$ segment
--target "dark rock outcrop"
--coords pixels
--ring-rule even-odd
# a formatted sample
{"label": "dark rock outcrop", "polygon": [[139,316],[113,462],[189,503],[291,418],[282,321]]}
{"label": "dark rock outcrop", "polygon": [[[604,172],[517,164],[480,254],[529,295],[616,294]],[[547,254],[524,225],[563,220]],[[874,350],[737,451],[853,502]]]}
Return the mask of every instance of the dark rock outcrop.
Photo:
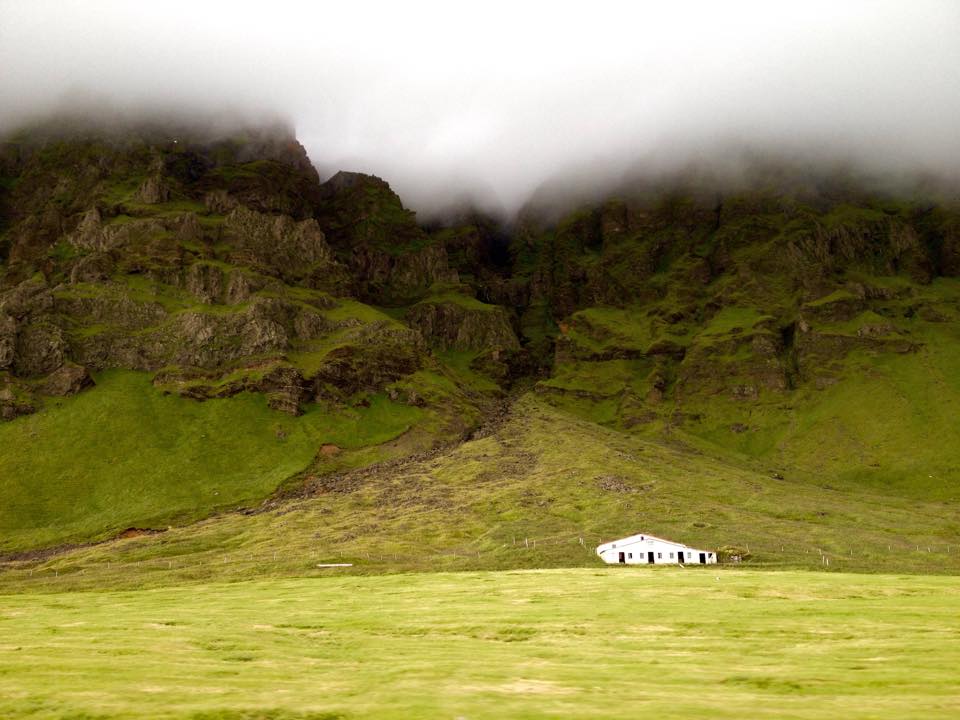
{"label": "dark rock outcrop", "polygon": [[85,368],[73,363],[66,363],[48,376],[42,384],[42,392],[47,395],[58,396],[67,396],[74,395],[94,385],[93,379]]}
{"label": "dark rock outcrop", "polygon": [[288,278],[302,277],[310,272],[316,264],[332,270],[334,265],[332,252],[315,220],[295,221],[286,215],[267,215],[239,205],[228,214],[223,228],[236,243],[230,258],[235,264],[248,264]]}
{"label": "dark rock outcrop", "polygon": [[406,321],[416,329],[430,342],[439,348],[463,350],[471,349],[515,351],[521,347],[512,327],[507,312],[500,306],[484,306],[472,299],[425,301],[412,306],[406,313]]}
{"label": "dark rock outcrop", "polygon": [[61,367],[64,362],[67,345],[61,328],[49,322],[38,320],[19,328],[17,333],[14,356],[13,367],[15,374],[21,377],[34,377],[48,374]]}
{"label": "dark rock outcrop", "polygon": [[36,411],[36,404],[29,390],[0,373],[0,419],[8,421],[20,416],[30,414]]}
{"label": "dark rock outcrop", "polygon": [[13,363],[15,355],[16,341],[16,323],[9,315],[0,315],[0,370],[5,370],[10,367]]}

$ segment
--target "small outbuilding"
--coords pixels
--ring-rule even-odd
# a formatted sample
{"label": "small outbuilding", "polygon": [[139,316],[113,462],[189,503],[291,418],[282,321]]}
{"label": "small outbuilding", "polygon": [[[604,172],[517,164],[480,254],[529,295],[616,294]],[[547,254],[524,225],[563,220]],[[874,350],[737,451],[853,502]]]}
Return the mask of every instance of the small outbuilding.
{"label": "small outbuilding", "polygon": [[609,564],[714,564],[718,561],[714,552],[692,548],[685,545],[646,534],[638,534],[599,545],[596,550],[599,557]]}

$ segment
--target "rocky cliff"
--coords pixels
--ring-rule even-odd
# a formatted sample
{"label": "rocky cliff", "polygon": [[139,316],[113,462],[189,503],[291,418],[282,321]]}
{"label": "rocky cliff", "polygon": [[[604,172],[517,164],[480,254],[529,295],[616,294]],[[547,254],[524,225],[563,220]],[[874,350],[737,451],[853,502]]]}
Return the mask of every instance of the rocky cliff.
{"label": "rocky cliff", "polygon": [[[241,391],[265,391],[275,406],[295,414],[322,397],[345,402],[378,391],[425,368],[443,372],[430,350],[446,347],[445,337],[459,338],[459,345],[484,349],[489,345],[520,347],[504,310],[478,302],[450,264],[444,244],[433,242],[384,181],[374,177],[341,172],[322,185],[302,148],[293,137],[276,131],[251,131],[224,138],[195,137],[187,129],[65,134],[26,132],[4,144],[0,158],[3,274],[0,278],[0,367],[4,418],[40,409],[45,395],[76,392],[90,385],[91,374],[114,367],[155,372],[158,386],[195,398],[218,397]],[[374,308],[427,301],[436,291],[489,311],[419,319],[416,312],[382,312]],[[63,382],[64,373],[83,376],[83,381]]]}
{"label": "rocky cliff", "polygon": [[[680,436],[797,467],[817,459],[799,429],[823,428],[828,416],[845,423],[855,403],[841,393],[904,393],[892,376],[928,391],[934,383],[954,387],[952,356],[960,311],[960,208],[957,203],[914,194],[906,197],[833,182],[707,188],[678,179],[652,188],[626,186],[614,197],[556,217],[529,208],[509,227],[469,212],[448,223],[421,226],[383,179],[344,171],[322,183],[300,144],[285,131],[257,130],[221,137],[152,128],[136,132],[67,134],[21,133],[0,145],[0,415],[6,420],[42,410],[50,397],[87,391],[104,369],[125,368],[151,373],[155,387],[196,401],[248,392],[265,394],[273,408],[295,415],[317,404],[358,405],[377,394],[446,412],[452,424],[434,438],[468,430],[484,405],[511,388],[532,388],[550,403],[621,430]],[[910,392],[888,420],[908,428],[893,445],[906,449],[923,434]],[[863,468],[878,461],[862,425],[844,426]]]}

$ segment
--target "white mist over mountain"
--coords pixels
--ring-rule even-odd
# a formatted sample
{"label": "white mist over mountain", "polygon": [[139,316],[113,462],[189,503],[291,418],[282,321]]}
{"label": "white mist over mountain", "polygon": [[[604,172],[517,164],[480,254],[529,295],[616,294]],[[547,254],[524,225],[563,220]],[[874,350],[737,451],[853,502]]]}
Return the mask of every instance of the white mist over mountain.
{"label": "white mist over mountain", "polygon": [[955,175],[960,161],[960,4],[948,1],[754,2],[586,3],[302,2],[4,2],[0,11],[0,128],[91,99],[123,109],[289,119],[323,176],[342,168],[378,174],[388,180],[410,206],[427,214],[465,199],[513,212],[546,181],[569,172],[589,182],[609,182],[641,164],[661,165],[720,157],[733,145],[801,156],[848,159],[878,172],[928,172]]}

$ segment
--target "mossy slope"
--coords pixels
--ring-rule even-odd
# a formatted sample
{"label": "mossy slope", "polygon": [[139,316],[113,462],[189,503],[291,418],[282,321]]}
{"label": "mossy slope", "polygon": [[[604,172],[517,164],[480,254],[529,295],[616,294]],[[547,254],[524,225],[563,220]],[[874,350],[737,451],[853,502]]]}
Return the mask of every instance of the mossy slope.
{"label": "mossy slope", "polygon": [[0,445],[5,448],[0,458],[0,492],[5,500],[0,507],[0,550],[22,550],[51,544],[96,539],[130,528],[166,528],[168,524],[196,520],[218,510],[256,503],[293,475],[306,469],[323,444],[334,445],[349,452],[395,439],[422,418],[424,411],[377,397],[366,406],[351,408],[316,407],[297,418],[269,409],[263,396],[244,392],[231,398],[200,403],[156,391],[144,373],[113,371],[98,377],[96,389],[59,401],[41,413],[0,425]]}

